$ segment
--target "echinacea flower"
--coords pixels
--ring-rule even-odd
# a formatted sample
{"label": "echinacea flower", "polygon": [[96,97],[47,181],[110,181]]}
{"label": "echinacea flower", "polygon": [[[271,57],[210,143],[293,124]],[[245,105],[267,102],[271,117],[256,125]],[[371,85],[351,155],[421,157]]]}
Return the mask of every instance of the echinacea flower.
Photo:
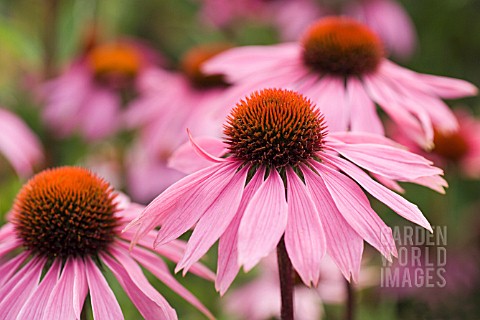
{"label": "echinacea flower", "polygon": [[381,107],[394,122],[420,144],[429,146],[433,140],[433,126],[444,133],[458,129],[458,124],[453,114],[441,98],[458,98],[476,94],[477,88],[466,81],[417,73],[401,67],[386,59],[381,41],[368,27],[348,18],[340,17],[330,17],[318,21],[307,30],[301,42],[281,44],[272,46],[250,46],[231,49],[213,58],[204,65],[205,72],[225,74],[226,79],[239,87],[228,103],[233,103],[237,97],[265,87],[279,87],[295,90],[311,98],[324,115],[329,125],[330,131],[358,131],[384,134],[384,128],[376,111],[375,104]]}
{"label": "echinacea flower", "polygon": [[159,59],[149,48],[137,41],[129,40],[119,40],[114,42],[95,45],[75,60],[62,75],[49,81],[42,86],[40,95],[44,102],[43,118],[53,132],[58,136],[63,137],[77,132],[90,141],[104,138],[112,134],[121,128],[121,109],[125,99],[135,93],[145,73],[155,68]]}
{"label": "echinacea flower", "polygon": [[29,127],[17,116],[8,110],[0,108],[0,151],[10,163],[18,175],[22,177],[29,177],[34,171],[34,167],[43,161],[43,149],[39,140]]}
{"label": "echinacea flower", "polygon": [[[87,294],[89,293],[94,319],[123,319],[122,311],[103,273],[108,267],[145,319],[177,319],[176,312],[163,297],[148,281],[141,269],[142,266],[180,295],[210,317],[208,310],[188,291],[174,279],[161,255],[176,261],[183,250],[183,243],[177,242],[152,250],[143,242],[129,253],[129,243],[133,234],[119,232],[143,207],[129,202],[116,194],[107,182],[85,169],[77,167],[62,167],[43,171],[36,175],[20,190],[9,216],[9,222],[0,229],[0,306],[3,319],[80,319]],[[205,277],[209,277],[208,269],[199,265],[195,267],[197,273]]]}
{"label": "echinacea flower", "polygon": [[186,251],[176,270],[184,269],[184,273],[219,239],[216,287],[222,295],[232,282],[242,265],[247,272],[264,257],[272,252],[283,236],[288,256],[304,284],[318,284],[321,260],[325,252],[329,254],[347,279],[358,280],[364,239],[389,259],[396,251],[391,230],[372,209],[361,187],[402,216],[430,230],[431,226],[416,206],[372,179],[362,169],[393,180],[414,182],[421,181],[440,188],[446,182],[439,176],[443,172],[422,157],[396,147],[392,141],[382,136],[358,133],[326,133],[327,123],[316,107],[307,99],[296,92],[278,89],[264,89],[239,102],[227,119],[224,130],[225,138],[217,143],[228,151],[221,157],[210,155],[192,141],[196,150],[213,164],[186,177],[171,186],[149,204],[141,215],[126,228],[137,228],[133,244],[149,234],[154,227],[161,225],[155,241],[156,246],[172,241],[194,226],[193,232],[188,241]]}
{"label": "echinacea flower", "polygon": [[[218,119],[224,118],[224,113],[217,115],[217,110],[210,106],[225,93],[228,87],[221,74],[207,75],[201,72],[201,66],[205,61],[228,48],[226,44],[215,43],[193,47],[184,56],[181,61],[181,71],[177,72],[157,69],[147,73],[142,80],[140,96],[131,103],[124,115],[124,121],[129,128],[136,129],[138,136],[126,160],[128,175],[128,191],[134,198],[140,201],[149,201],[185,174],[168,167],[168,160],[172,153],[183,143],[187,141],[185,131],[188,126],[196,135],[221,135],[221,127],[218,123]],[[150,179],[146,184],[145,179],[154,171],[162,179]]]}
{"label": "echinacea flower", "polygon": [[450,165],[456,166],[463,175],[467,177],[476,179],[480,178],[480,121],[474,118],[467,110],[461,109],[455,109],[454,113],[457,120],[461,125],[457,131],[453,132],[444,133],[438,130],[434,130],[433,148],[426,150],[421,148],[405,134],[396,128],[392,128],[392,139],[407,147],[410,151],[421,155],[433,161],[438,166],[444,168]]}

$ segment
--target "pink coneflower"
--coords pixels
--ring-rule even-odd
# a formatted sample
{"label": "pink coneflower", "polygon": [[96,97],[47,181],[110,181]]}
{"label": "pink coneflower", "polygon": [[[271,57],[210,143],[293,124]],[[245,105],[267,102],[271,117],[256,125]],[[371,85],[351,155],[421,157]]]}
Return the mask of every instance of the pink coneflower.
{"label": "pink coneflower", "polygon": [[404,133],[393,127],[392,138],[408,148],[411,151],[421,155],[433,161],[436,165],[444,168],[451,164],[457,167],[466,177],[475,178],[480,178],[480,121],[476,119],[466,110],[460,109],[456,109],[454,113],[460,125],[458,130],[454,132],[444,133],[438,130],[434,130],[433,148],[428,150],[422,149]]}
{"label": "pink coneflower", "polygon": [[421,144],[428,145],[433,141],[433,125],[439,130],[447,132],[457,129],[458,125],[453,114],[440,98],[457,98],[476,94],[477,90],[472,84],[461,80],[416,73],[403,68],[384,58],[382,45],[378,37],[367,27],[351,19],[338,17],[331,17],[320,20],[308,29],[301,42],[267,46],[255,46],[235,48],[218,55],[205,64],[204,69],[208,72],[225,74],[227,79],[239,86],[236,95],[232,95],[231,100],[254,90],[266,87],[282,87],[295,90],[311,98],[325,115],[331,131],[359,131],[383,134],[383,126],[375,109],[375,104],[379,105],[394,122]]}
{"label": "pink coneflower", "polygon": [[[109,184],[85,169],[76,167],[62,167],[41,172],[32,178],[19,192],[9,217],[10,222],[0,229],[0,305],[3,319],[80,319],[86,297],[89,293],[94,319],[123,319],[122,311],[102,272],[108,267],[145,319],[177,319],[176,312],[156,289],[149,283],[140,266],[144,267],[173,290],[211,318],[210,314],[197,299],[175,280],[161,256],[176,261],[183,250],[182,242],[173,242],[154,251],[143,242],[129,253],[128,244],[133,234],[119,232],[143,207],[127,201],[115,193]],[[195,267],[197,274],[209,277],[208,270],[199,265]]]}
{"label": "pink coneflower", "polygon": [[276,89],[266,89],[239,102],[228,118],[224,128],[225,140],[219,144],[228,150],[222,158],[211,156],[193,142],[197,151],[214,164],[184,178],[159,195],[129,227],[138,227],[133,244],[150,233],[155,226],[162,225],[154,244],[158,246],[173,240],[194,226],[185,254],[176,269],[186,271],[220,238],[216,288],[223,294],[232,282],[241,266],[250,271],[263,257],[271,253],[283,238],[289,258],[303,282],[308,285],[318,283],[320,266],[323,254],[327,251],[346,278],[357,280],[363,248],[364,239],[389,259],[396,251],[391,231],[372,209],[361,187],[402,216],[430,230],[429,223],[415,205],[371,179],[361,168],[392,180],[415,182],[422,179],[437,187],[443,186],[442,171],[420,156],[395,147],[393,142],[381,136],[357,133],[327,133],[323,117],[313,104],[301,95],[292,91]]}
{"label": "pink coneflower", "polygon": [[34,167],[43,161],[43,151],[40,141],[27,125],[17,116],[11,112],[0,108],[0,151],[10,163],[18,175],[22,177],[29,177],[34,171]]}
{"label": "pink coneflower", "polygon": [[[205,61],[228,48],[226,44],[216,44],[203,45],[192,48],[181,58],[181,72],[167,71],[158,69],[148,73],[143,79],[142,84],[141,96],[133,101],[125,114],[125,122],[128,127],[138,129],[138,138],[127,160],[128,176],[128,188],[135,199],[142,201],[149,201],[184,175],[177,171],[168,167],[168,160],[172,153],[183,143],[187,141],[185,131],[188,126],[196,135],[221,135],[221,127],[218,120],[223,119],[226,115],[223,111],[212,108],[212,104],[223,95],[228,86],[221,75],[207,75],[201,72],[201,66]],[[152,174],[152,170],[163,179],[149,179],[146,184],[144,179]]]}
{"label": "pink coneflower", "polygon": [[44,84],[41,90],[41,95],[45,105],[43,115],[45,121],[58,136],[66,136],[77,133],[90,140],[101,139],[117,131],[121,125],[120,111],[125,99],[135,93],[138,88],[138,84],[147,71],[154,69],[158,59],[152,51],[142,44],[131,40],[119,40],[114,42],[101,44],[94,46],[72,63],[62,75]]}

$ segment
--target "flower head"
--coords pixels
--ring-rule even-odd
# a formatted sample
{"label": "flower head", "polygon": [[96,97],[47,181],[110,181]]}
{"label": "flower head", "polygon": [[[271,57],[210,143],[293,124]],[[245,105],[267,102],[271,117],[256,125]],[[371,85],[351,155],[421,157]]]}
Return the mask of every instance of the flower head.
{"label": "flower head", "polygon": [[[440,189],[446,184],[440,175],[442,171],[423,158],[399,148],[391,141],[381,136],[356,133],[326,133],[327,122],[311,102],[296,92],[279,89],[266,89],[255,93],[238,103],[227,120],[224,140],[215,140],[219,147],[215,150],[226,150],[218,157],[209,154],[192,140],[192,144],[198,153],[213,164],[184,178],[170,187],[149,204],[143,213],[130,224],[129,228],[137,227],[134,243],[140,240],[156,226],[162,224],[155,241],[156,246],[169,242],[194,227],[184,256],[176,268],[187,270],[220,238],[216,289],[224,293],[242,265],[247,271],[274,250],[280,239],[284,237],[287,253],[302,281],[308,285],[318,283],[320,263],[324,253],[328,252],[347,279],[357,280],[363,248],[363,240],[368,242],[388,258],[397,254],[391,231],[371,208],[362,188],[404,217],[430,230],[428,222],[416,206],[372,179],[363,169],[387,179],[419,183]],[[210,149],[215,142],[209,139]]]}
{"label": "flower head", "polygon": [[455,131],[458,127],[458,123],[448,107],[440,98],[457,98],[477,94],[477,88],[465,81],[416,73],[399,66],[385,59],[383,46],[378,36],[365,25],[346,17],[329,17],[318,21],[305,31],[301,41],[270,46],[250,46],[230,49],[209,60],[204,66],[204,71],[217,74],[222,72],[228,81],[235,85],[236,89],[223,101],[224,105],[233,104],[238,97],[266,87],[276,87],[293,89],[311,98],[324,115],[329,125],[329,131],[357,131],[384,134],[384,129],[376,110],[376,104],[400,127],[421,145],[428,146],[433,143],[434,127],[443,132]]}
{"label": "flower head", "polygon": [[86,52],[78,56],[71,64],[68,69],[59,76],[43,84],[40,89],[40,95],[45,104],[43,115],[45,121],[56,135],[63,137],[78,133],[89,140],[96,140],[104,138],[116,132],[123,125],[121,117],[121,108],[125,102],[125,98],[140,93],[143,80],[150,71],[155,70],[160,59],[152,50],[140,42],[126,39],[97,44],[88,48]]}
{"label": "flower head", "polygon": [[[64,319],[79,318],[86,296],[90,294],[94,318],[98,319],[107,318],[123,319],[120,307],[101,271],[106,267],[110,269],[138,309],[145,318],[176,319],[176,313],[167,302],[150,284],[141,270],[140,265],[147,269],[208,316],[211,315],[196,298],[187,291],[169,274],[168,269],[159,254],[174,260],[182,251],[182,242],[174,243],[154,251],[143,245],[130,252],[127,243],[131,238],[131,234],[121,234],[119,228],[123,227],[143,207],[129,202],[113,190],[107,182],[85,169],[77,167],[62,167],[43,171],[35,176],[19,191],[10,215],[10,222],[0,229],[0,258],[2,262],[0,278],[0,307],[5,318],[42,319],[60,318]],[[196,273],[210,278],[208,270],[201,266],[195,266]]]}

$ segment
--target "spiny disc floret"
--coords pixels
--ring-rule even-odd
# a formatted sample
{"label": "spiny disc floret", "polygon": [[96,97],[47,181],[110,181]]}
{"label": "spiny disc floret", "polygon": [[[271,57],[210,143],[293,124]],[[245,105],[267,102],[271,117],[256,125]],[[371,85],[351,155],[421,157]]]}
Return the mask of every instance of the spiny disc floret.
{"label": "spiny disc floret", "polygon": [[341,17],[331,17],[320,20],[309,28],[303,38],[303,60],[306,65],[312,69],[319,72],[337,75],[364,75],[375,71],[380,63],[384,53],[382,43],[376,34],[364,25],[352,19]]}
{"label": "spiny disc floret", "polygon": [[325,127],[323,119],[318,110],[314,109],[310,101],[296,92],[278,89],[267,89],[254,93],[237,104],[227,119],[224,131],[226,136],[225,141],[228,145],[231,155],[252,165],[264,165],[270,167],[280,168],[288,166],[294,167],[314,157],[315,153],[322,149]]}
{"label": "spiny disc floret", "polygon": [[103,250],[113,241],[118,220],[114,215],[116,211],[115,195],[109,184],[86,169],[75,167],[61,167],[56,169],[46,170],[38,174],[25,184],[18,194],[13,207],[13,221],[16,231],[24,246],[33,252],[49,258],[94,255]]}

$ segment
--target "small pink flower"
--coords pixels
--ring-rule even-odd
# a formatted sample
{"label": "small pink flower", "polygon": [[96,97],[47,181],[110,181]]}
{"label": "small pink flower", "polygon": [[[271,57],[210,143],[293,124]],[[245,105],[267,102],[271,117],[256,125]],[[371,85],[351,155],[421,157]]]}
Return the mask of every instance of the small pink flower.
{"label": "small pink flower", "polygon": [[97,45],[75,60],[62,75],[44,84],[41,88],[41,97],[44,101],[43,119],[58,136],[67,136],[77,132],[89,140],[101,139],[117,131],[121,125],[121,109],[124,97],[138,90],[138,84],[147,71],[154,69],[158,59],[151,50],[139,42],[128,40],[120,40],[116,42]]}
{"label": "small pink flower", "polygon": [[11,112],[0,108],[0,151],[7,159],[15,170],[18,175],[22,177],[29,177],[34,171],[34,167],[39,164],[44,160],[43,155],[43,149],[39,140],[27,125],[17,116]]}
{"label": "small pink flower", "polygon": [[358,279],[364,239],[389,259],[396,251],[391,231],[372,209],[361,187],[402,216],[430,230],[430,224],[415,205],[371,179],[362,169],[396,181],[422,182],[441,189],[446,183],[440,176],[442,170],[434,167],[424,158],[396,147],[393,142],[381,136],[358,133],[327,133],[323,117],[310,101],[293,91],[266,88],[239,102],[228,118],[224,131],[224,142],[217,140],[218,150],[227,149],[227,153],[220,158],[210,155],[192,141],[195,149],[213,164],[184,178],[170,187],[153,201],[127,228],[137,227],[134,243],[150,233],[155,226],[162,225],[154,244],[158,246],[173,240],[194,226],[185,254],[175,269],[187,271],[220,238],[216,287],[222,295],[231,283],[242,265],[247,272],[264,257],[271,253],[283,235],[288,254],[293,266],[305,284],[318,284],[322,256],[327,251],[346,278]]}
{"label": "small pink flower", "polygon": [[307,30],[301,42],[283,44],[272,46],[249,46],[232,49],[218,55],[204,65],[205,72],[226,74],[226,79],[239,87],[224,103],[230,105],[240,96],[265,87],[281,87],[295,90],[310,97],[326,117],[331,131],[343,131],[348,130],[384,134],[383,126],[376,112],[375,104],[379,105],[391,119],[421,145],[430,145],[433,139],[433,126],[444,133],[458,129],[458,124],[453,114],[441,98],[457,98],[477,94],[477,88],[466,81],[417,73],[403,68],[384,58],[382,45],[378,37],[364,25],[348,18],[330,17],[319,21]]}
{"label": "small pink flower", "polygon": [[456,109],[454,113],[460,125],[458,130],[454,132],[444,133],[438,130],[434,130],[433,148],[429,150],[422,149],[407,135],[393,127],[392,138],[407,147],[411,151],[420,154],[425,157],[432,160],[436,165],[444,168],[449,164],[455,164],[466,177],[480,179],[480,121],[476,119],[466,110],[460,109]]}
{"label": "small pink flower", "polygon": [[[213,318],[207,309],[171,275],[161,256],[177,262],[184,250],[184,244],[179,240],[153,250],[146,244],[154,239],[151,233],[138,246],[129,251],[129,244],[134,234],[119,231],[144,208],[115,193],[109,184],[85,169],[73,167],[62,167],[41,172],[32,178],[19,192],[9,217],[9,222],[0,229],[0,305],[3,319],[80,319],[86,297],[89,293],[94,319],[123,319],[122,311],[110,287],[102,273],[108,267],[145,319],[177,319],[176,313],[161,294],[149,283],[140,266],[148,270],[161,281],[209,317]],[[212,278],[210,271],[198,264],[192,271],[206,278]]]}
{"label": "small pink flower", "polygon": [[[142,80],[141,87],[141,95],[130,104],[124,118],[127,127],[137,129],[138,136],[127,160],[128,178],[128,189],[135,199],[143,202],[152,200],[154,196],[185,175],[168,167],[168,160],[172,153],[183,143],[187,141],[185,133],[188,126],[197,135],[212,135],[219,136],[222,130],[218,120],[225,117],[224,109],[219,110],[212,107],[215,103],[227,90],[228,86],[221,75],[206,75],[199,71],[203,62],[227,48],[226,44],[209,44],[192,48],[183,58],[181,64],[181,72],[174,72],[157,69],[148,72]],[[159,179],[144,179],[156,172],[155,176],[162,177]]]}

